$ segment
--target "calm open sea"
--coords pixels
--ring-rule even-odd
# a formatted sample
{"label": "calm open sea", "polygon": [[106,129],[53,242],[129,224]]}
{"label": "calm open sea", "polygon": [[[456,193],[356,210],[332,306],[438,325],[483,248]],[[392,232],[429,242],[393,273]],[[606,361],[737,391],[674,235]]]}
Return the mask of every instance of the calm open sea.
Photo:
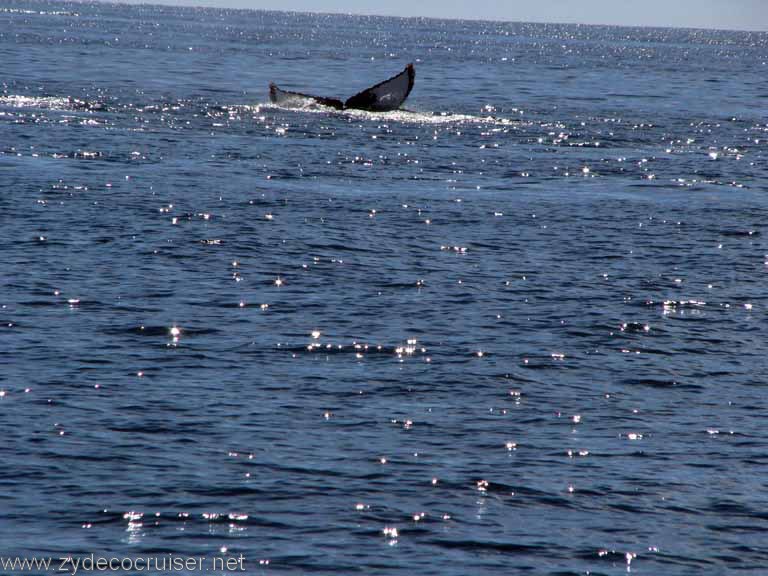
{"label": "calm open sea", "polygon": [[[0,556],[244,556],[247,574],[614,575],[767,574],[768,547],[768,34],[708,31],[384,18],[81,3],[0,1]],[[344,98],[401,70],[414,61],[417,81],[405,111],[379,114],[279,108],[266,103],[269,80],[288,89]]]}

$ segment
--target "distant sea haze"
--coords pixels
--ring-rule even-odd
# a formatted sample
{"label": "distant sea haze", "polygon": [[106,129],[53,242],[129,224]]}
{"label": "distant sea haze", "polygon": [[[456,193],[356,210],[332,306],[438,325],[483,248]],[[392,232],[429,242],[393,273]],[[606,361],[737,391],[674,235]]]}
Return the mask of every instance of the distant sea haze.
{"label": "distant sea haze", "polygon": [[[716,0],[679,0],[673,3],[662,0],[647,0],[633,4],[603,0],[584,0],[567,3],[560,0],[543,0],[533,3],[503,3],[490,0],[447,4],[436,0],[429,0],[416,3],[403,0],[391,0],[386,3],[344,0],[329,0],[320,5],[309,0],[283,0],[279,2],[242,0],[166,0],[161,4],[193,6],[193,5],[227,9],[272,10],[296,12],[369,15],[511,22],[527,22],[664,28],[688,28],[768,32],[768,6],[761,0],[737,0],[727,3]],[[130,0],[133,4],[141,3],[137,0]]]}
{"label": "distant sea haze", "polygon": [[[91,3],[13,1],[0,7],[0,381],[0,573],[48,573],[40,564],[115,558],[126,573],[148,558],[197,562],[189,573],[223,569],[250,574],[420,574],[446,576],[517,574],[761,575],[766,568],[765,413],[768,175],[765,71],[768,35],[759,33],[386,18]],[[342,99],[399,72],[413,61],[417,81],[402,110],[384,113],[339,111],[312,104],[296,109],[269,104],[269,81],[290,90]],[[143,574],[164,573],[156,563]]]}

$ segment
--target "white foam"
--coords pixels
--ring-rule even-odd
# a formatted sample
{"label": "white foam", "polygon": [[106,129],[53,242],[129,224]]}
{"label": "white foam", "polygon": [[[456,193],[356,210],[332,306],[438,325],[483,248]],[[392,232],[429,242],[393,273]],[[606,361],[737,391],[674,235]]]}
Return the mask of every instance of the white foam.
{"label": "white foam", "polygon": [[5,96],[0,96],[0,105],[8,106],[16,108],[34,108],[55,109],[66,110],[72,108],[72,104],[69,98],[63,97],[41,97],[17,95],[9,95]]}
{"label": "white foam", "polygon": [[244,106],[245,109],[258,110],[281,110],[304,113],[321,114],[336,114],[362,120],[376,121],[389,120],[404,123],[429,124],[439,125],[444,124],[467,123],[502,125],[509,125],[519,121],[506,118],[500,118],[492,116],[482,116],[441,112],[400,110],[385,112],[373,112],[351,109],[341,111],[333,108],[312,103],[299,107],[285,107],[270,103],[265,103],[255,106]]}

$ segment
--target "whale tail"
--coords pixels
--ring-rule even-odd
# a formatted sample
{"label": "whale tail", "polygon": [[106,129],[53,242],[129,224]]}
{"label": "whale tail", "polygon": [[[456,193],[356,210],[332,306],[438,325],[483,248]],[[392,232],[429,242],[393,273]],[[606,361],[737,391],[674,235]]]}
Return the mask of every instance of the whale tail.
{"label": "whale tail", "polygon": [[293,92],[280,89],[276,84],[270,82],[270,101],[275,104],[288,107],[303,107],[314,103],[340,110],[344,109],[344,104],[341,100],[330,98],[305,94],[297,92]]}
{"label": "whale tail", "polygon": [[378,112],[396,110],[405,102],[415,83],[415,68],[411,62],[402,72],[391,78],[364,90],[346,100],[344,108],[350,108]]}
{"label": "whale tail", "polygon": [[270,101],[275,104],[288,107],[303,107],[314,103],[330,107],[338,110],[351,109],[379,112],[396,110],[405,102],[415,83],[415,68],[410,62],[401,73],[362,91],[349,98],[344,102],[338,99],[293,92],[280,89],[276,84],[270,82]]}

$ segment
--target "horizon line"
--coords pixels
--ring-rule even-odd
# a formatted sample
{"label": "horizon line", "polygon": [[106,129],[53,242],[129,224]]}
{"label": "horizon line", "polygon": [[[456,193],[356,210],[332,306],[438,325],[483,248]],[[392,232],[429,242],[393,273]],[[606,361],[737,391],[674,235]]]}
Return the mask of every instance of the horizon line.
{"label": "horizon line", "polygon": [[185,4],[157,1],[133,0],[68,0],[76,4],[107,4],[131,6],[152,6],[191,9],[200,8],[220,10],[318,15],[368,17],[377,18],[395,18],[409,20],[415,19],[457,22],[467,21],[474,22],[484,22],[506,24],[523,24],[569,26],[606,27],[611,27],[635,29],[651,29],[704,31],[713,32],[734,32],[752,34],[768,34],[768,25],[763,29],[725,28],[686,26],[635,24],[596,23],[585,22],[512,20],[469,17],[446,17],[419,15],[410,15],[406,16],[380,13],[359,13],[347,11],[321,11],[265,8],[231,7],[215,6],[204,2]]}

